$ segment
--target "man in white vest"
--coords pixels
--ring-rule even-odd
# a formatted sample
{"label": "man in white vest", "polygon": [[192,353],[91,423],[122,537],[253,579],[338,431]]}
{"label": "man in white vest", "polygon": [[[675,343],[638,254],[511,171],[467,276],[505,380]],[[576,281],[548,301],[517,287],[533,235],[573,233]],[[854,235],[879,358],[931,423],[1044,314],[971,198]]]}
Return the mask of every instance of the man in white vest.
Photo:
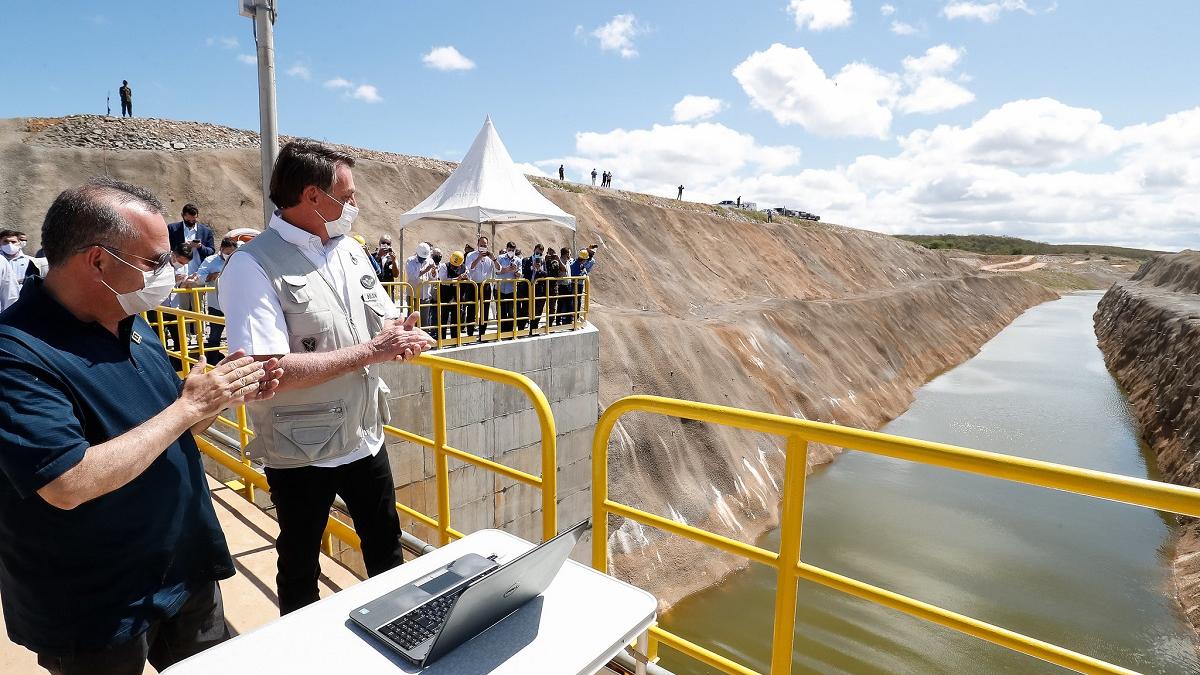
{"label": "man in white vest", "polygon": [[256,435],[248,449],[252,457],[262,458],[279,522],[277,586],[281,615],[318,600],[319,545],[335,495],[343,497],[360,538],[366,570],[371,577],[402,563],[399,520],[394,507],[394,485],[384,441],[383,425],[389,420],[387,388],[380,376],[383,363],[412,358],[433,345],[427,334],[414,328],[415,315],[402,324],[387,292],[382,289],[362,247],[348,235],[357,212],[351,157],[313,141],[292,141],[282,148],[273,169],[270,198],[278,208],[266,230],[232,254],[223,271],[218,298],[226,315],[229,350],[243,349],[260,360],[278,356],[284,372],[275,399],[247,407]]}

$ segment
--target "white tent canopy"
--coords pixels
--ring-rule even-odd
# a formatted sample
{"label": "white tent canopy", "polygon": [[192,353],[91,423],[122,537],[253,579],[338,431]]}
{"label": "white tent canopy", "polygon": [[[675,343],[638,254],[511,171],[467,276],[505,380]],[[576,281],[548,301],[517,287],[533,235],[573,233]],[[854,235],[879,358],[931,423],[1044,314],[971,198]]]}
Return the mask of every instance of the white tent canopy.
{"label": "white tent canopy", "polygon": [[420,221],[485,224],[514,224],[551,223],[575,231],[577,218],[565,212],[538,192],[516,166],[488,117],[468,152],[454,172],[426,199],[400,217],[399,226],[402,231],[409,224]]}

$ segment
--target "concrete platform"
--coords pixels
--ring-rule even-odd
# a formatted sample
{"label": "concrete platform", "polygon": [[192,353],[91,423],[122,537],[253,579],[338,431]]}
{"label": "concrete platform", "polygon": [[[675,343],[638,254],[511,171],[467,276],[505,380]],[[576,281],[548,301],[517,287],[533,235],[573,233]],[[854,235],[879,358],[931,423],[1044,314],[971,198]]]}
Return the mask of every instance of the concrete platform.
{"label": "concrete platform", "polygon": [[[209,477],[209,483],[216,512],[233,557],[237,574],[221,583],[225,615],[235,634],[245,633],[278,617],[278,607],[275,592],[276,556],[274,545],[278,532],[278,523],[234,491]],[[33,653],[9,641],[0,615],[0,674],[45,673],[37,664]],[[360,581],[356,575],[336,561],[321,554],[320,595],[324,597]],[[148,664],[144,673],[156,673]]]}

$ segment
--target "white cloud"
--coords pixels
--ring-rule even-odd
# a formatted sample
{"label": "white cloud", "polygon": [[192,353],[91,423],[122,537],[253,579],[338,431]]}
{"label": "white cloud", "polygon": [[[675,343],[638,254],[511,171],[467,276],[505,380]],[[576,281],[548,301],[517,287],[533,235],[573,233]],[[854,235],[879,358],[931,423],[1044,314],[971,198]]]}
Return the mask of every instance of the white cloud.
{"label": "white cloud", "polygon": [[774,44],[766,50],[752,54],[734,69],[733,73],[754,107],[768,111],[779,124],[798,125],[814,133],[830,136],[854,136],[884,138],[888,136],[894,113],[933,113],[958,107],[974,100],[972,92],[946,78],[961,58],[962,51],[944,44],[928,49],[923,56],[905,58],[903,73],[889,73],[864,63],[849,63],[830,78],[804,48]]}
{"label": "white cloud", "polygon": [[880,13],[884,16],[891,16],[896,12],[896,8],[890,4],[884,4],[880,6]]}
{"label": "white cloud", "polygon": [[862,63],[849,63],[831,79],[804,48],[774,44],[766,50],[752,54],[733,70],[733,74],[749,97],[753,106],[770,112],[776,121],[785,125],[797,124],[814,133],[835,136],[862,136],[886,138],[892,119],[891,107],[899,95],[901,84],[899,78]]}
{"label": "white cloud", "polygon": [[[1100,111],[1070,106],[1050,98],[1007,102],[964,125],[940,125],[898,137],[894,152],[861,156],[845,166],[798,168],[799,150],[789,146],[764,146],[749,135],[716,123],[681,124],[576,134],[576,156],[537,163],[552,170],[563,162],[573,174],[584,175],[594,167],[614,172],[618,186],[674,198],[676,185],[685,184],[687,198],[713,202],[738,196],[763,206],[782,205],[819,213],[824,220],[887,232],[964,233],[999,233],[1053,242],[1086,242],[1175,249],[1200,246],[1200,180],[1200,107],[1169,115],[1159,121],[1116,128],[1104,123]],[[953,59],[940,51],[919,56],[911,71],[941,78]]]}
{"label": "white cloud", "polygon": [[686,95],[674,105],[672,119],[676,122],[688,122],[707,119],[713,116],[726,107],[725,102],[720,99],[706,96],[692,95]]}
{"label": "white cloud", "polygon": [[432,48],[430,52],[422,56],[423,63],[428,67],[436,70],[445,71],[470,70],[476,67],[476,63],[462,54],[453,46],[442,46]]}
{"label": "white cloud", "polygon": [[966,161],[974,164],[1002,166],[1011,168],[1064,166],[1076,162],[1097,159],[1112,155],[1122,144],[1122,139],[1115,128],[1103,123],[1101,114],[1095,110],[1072,107],[1050,98],[1012,101],[988,112],[968,127],[940,125],[931,130],[919,130],[898,139],[900,146],[911,155],[938,156],[952,162]]}
{"label": "white cloud", "polygon": [[514,162],[514,166],[523,174],[537,176],[547,178],[551,178],[551,175],[539,167],[534,164],[523,162]]}
{"label": "white cloud", "polygon": [[853,13],[851,0],[789,0],[788,11],[792,16],[798,29],[808,29],[817,31],[846,26],[850,23]]}
{"label": "white cloud", "polygon": [[237,60],[242,63],[249,65],[257,65],[257,58],[255,54],[237,54]]}
{"label": "white cloud", "polygon": [[910,35],[917,32],[916,28],[910,24],[897,20],[892,20],[890,28],[891,32],[898,35]]}
{"label": "white cloud", "polygon": [[286,71],[286,74],[290,76],[299,78],[307,81],[311,79],[311,73],[308,67],[302,64],[295,64]]}
{"label": "white cloud", "polygon": [[362,84],[355,87],[350,94],[351,98],[371,103],[378,103],[384,99],[379,95],[377,88],[373,85],[367,84]]}
{"label": "white cloud", "polygon": [[238,38],[225,36],[226,37],[210,37],[206,38],[205,43],[208,47],[218,46],[223,49],[230,50],[237,49],[240,45]]}
{"label": "white cloud", "polygon": [[376,86],[365,83],[357,84],[341,77],[335,77],[324,82],[323,86],[330,89],[339,90],[343,91],[344,97],[358,100],[370,103],[377,103],[383,100]]}
{"label": "white cloud", "polygon": [[767,146],[759,144],[751,135],[739,132],[718,123],[703,122],[696,124],[654,125],[649,129],[618,129],[608,132],[582,132],[576,134],[576,156],[538,162],[554,169],[561,162],[574,174],[588,175],[593,167],[613,171],[620,185],[665,196],[674,196],[677,184],[695,185],[698,190],[689,190],[689,196],[707,198],[700,186],[713,184],[715,178],[743,170],[753,173],[772,173],[794,166],[800,159],[800,149],[793,146]]}
{"label": "white cloud", "polygon": [[633,58],[639,55],[633,39],[647,31],[643,24],[639,23],[634,14],[618,14],[610,21],[592,31],[591,35],[597,39],[602,50],[618,52],[622,58]]}
{"label": "white cloud", "polygon": [[1021,11],[1031,15],[1035,13],[1024,0],[997,0],[989,2],[982,2],[975,0],[959,0],[945,4],[942,10],[942,15],[948,19],[963,19],[976,20],[986,23],[995,22],[1004,12]]}

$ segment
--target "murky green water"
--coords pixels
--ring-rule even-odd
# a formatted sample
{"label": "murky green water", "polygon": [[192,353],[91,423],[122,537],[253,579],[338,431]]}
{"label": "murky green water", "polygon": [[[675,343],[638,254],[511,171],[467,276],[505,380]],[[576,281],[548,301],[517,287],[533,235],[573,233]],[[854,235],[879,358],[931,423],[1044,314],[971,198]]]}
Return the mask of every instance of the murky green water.
{"label": "murky green water", "polygon": [[[1200,672],[1191,636],[1170,594],[1168,568],[1173,526],[1168,518],[1144,509],[849,451],[808,477],[802,552],[804,561],[1139,671],[1167,673]],[[1099,292],[1071,295],[1029,310],[984,347],[979,355],[921,388],[911,409],[884,429],[889,433],[1036,458],[1132,476],[1158,478],[1146,448],[1140,444],[1124,398],[1105,369],[1091,325]],[[801,580],[795,649],[795,672],[1020,673],[1057,671],[1054,666]],[[681,602],[662,620],[667,628],[762,671],[768,669],[775,575],[757,564],[722,585]],[[713,672],[664,648],[664,665],[680,673]],[[759,543],[777,551],[779,534],[773,531]]]}

